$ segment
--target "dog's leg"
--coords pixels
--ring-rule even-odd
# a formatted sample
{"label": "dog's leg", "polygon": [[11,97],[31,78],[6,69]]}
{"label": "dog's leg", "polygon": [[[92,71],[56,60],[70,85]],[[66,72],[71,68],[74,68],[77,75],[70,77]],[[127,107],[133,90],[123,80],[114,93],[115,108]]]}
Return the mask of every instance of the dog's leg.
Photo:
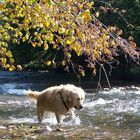
{"label": "dog's leg", "polygon": [[71,116],[73,120],[77,117],[76,116],[74,110],[75,109],[71,110]]}
{"label": "dog's leg", "polygon": [[63,121],[60,115],[56,113],[55,114],[56,118],[58,123],[61,123]]}
{"label": "dog's leg", "polygon": [[42,108],[37,107],[37,114],[39,123],[41,123],[44,115],[44,110],[40,109]]}
{"label": "dog's leg", "polygon": [[69,111],[68,114],[65,115],[64,121],[67,121],[74,120],[76,117],[74,110],[75,109],[73,109]]}

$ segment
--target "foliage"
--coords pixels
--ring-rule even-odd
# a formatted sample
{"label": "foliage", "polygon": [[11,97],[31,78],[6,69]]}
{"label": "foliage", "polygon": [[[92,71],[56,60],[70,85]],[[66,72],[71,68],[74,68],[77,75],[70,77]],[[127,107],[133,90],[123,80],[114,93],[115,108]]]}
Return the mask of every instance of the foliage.
{"label": "foliage", "polygon": [[[129,36],[133,37],[139,47],[140,45],[139,37],[140,33],[140,5],[139,0],[108,0],[110,1],[104,3],[102,2],[104,1],[100,2],[100,6],[101,5],[99,9],[100,13],[100,20],[104,22],[105,24],[110,25],[114,25],[114,24],[118,27],[123,30],[123,36],[127,36],[125,37],[129,38]],[[119,20],[116,20],[117,19]]]}
{"label": "foliage", "polygon": [[[116,33],[123,37],[128,38],[129,42],[133,43],[134,39],[138,47],[137,49],[139,52],[140,42],[139,38],[140,34],[140,1],[138,0],[118,0],[98,1],[94,0],[96,1],[96,10],[97,8],[100,14],[99,20],[105,24],[106,25],[108,25],[115,26],[117,30],[116,29]],[[132,75],[132,70],[134,73],[138,73],[136,72],[139,71],[139,65],[138,65],[132,61],[129,61],[129,63],[126,63],[126,60],[123,56],[119,57],[119,60],[121,60],[121,64],[119,65],[120,69],[120,73],[127,73],[128,78],[131,73]],[[128,60],[130,60],[129,58]]]}
{"label": "foliage", "polygon": [[[102,65],[104,62],[110,65],[115,62],[118,55],[120,51],[131,57],[135,62],[138,58],[139,54],[136,50],[136,44],[132,41],[128,42],[117,34],[112,32],[117,30],[116,27],[107,27],[100,22],[97,18],[99,15],[98,11],[93,13],[94,3],[89,0],[50,0],[5,0],[5,2],[0,4],[0,12],[1,10],[0,19],[0,65],[5,68],[10,70],[10,71],[20,67],[18,64],[17,66],[12,54],[12,45],[17,44],[21,44],[24,42],[26,42],[34,48],[43,48],[43,53],[47,55],[47,52],[51,50],[53,54],[53,58],[46,57],[41,61],[49,67],[53,65],[53,69],[59,65],[62,65],[68,71],[70,65],[75,72],[84,76],[85,74],[84,65],[74,63],[74,58],[85,57],[85,61],[86,67],[90,68],[95,75],[96,73],[96,64]],[[59,58],[59,62],[57,59],[60,53],[61,54]]]}

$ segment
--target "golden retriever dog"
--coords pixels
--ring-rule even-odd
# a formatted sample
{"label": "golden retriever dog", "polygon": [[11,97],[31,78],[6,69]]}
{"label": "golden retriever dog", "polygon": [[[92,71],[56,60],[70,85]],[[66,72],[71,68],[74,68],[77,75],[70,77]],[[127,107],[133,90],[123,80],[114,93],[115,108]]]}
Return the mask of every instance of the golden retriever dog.
{"label": "golden retriever dog", "polygon": [[65,85],[53,86],[46,89],[40,92],[34,91],[29,90],[27,93],[28,96],[36,99],[37,101],[37,107],[36,107],[38,119],[39,122],[42,122],[43,116],[45,111],[54,112],[58,123],[62,122],[64,118],[62,117],[69,115],[73,118],[75,117],[74,110],[75,109],[81,110],[83,107],[83,103],[85,99],[85,93],[83,89],[79,87],[77,87],[71,84],[67,84]]}

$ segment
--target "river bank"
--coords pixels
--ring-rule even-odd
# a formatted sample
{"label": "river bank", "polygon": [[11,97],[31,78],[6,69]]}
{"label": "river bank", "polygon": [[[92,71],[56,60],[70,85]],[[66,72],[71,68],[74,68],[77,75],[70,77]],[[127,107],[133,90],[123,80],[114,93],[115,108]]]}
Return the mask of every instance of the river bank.
{"label": "river bank", "polygon": [[42,125],[40,126],[36,124],[21,124],[17,123],[19,124],[7,124],[3,126],[0,126],[0,138],[3,139],[9,140],[12,139],[21,140],[19,139],[35,140],[33,139],[40,140],[70,140],[68,139],[75,140],[115,140],[119,140],[117,139],[124,140],[139,140],[139,135],[132,132],[126,129],[127,130],[122,129],[107,127],[99,127],[91,128],[89,129],[88,127],[80,128],[77,129],[77,126],[76,128],[72,127],[71,128],[65,127],[64,126],[59,128],[53,128],[53,130],[49,131],[47,125]]}

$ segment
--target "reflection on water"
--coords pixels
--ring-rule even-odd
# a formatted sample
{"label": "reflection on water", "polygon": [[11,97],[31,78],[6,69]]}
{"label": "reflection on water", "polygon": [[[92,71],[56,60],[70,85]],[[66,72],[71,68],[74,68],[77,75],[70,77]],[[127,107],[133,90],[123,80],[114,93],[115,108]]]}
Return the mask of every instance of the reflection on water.
{"label": "reflection on water", "polygon": [[[72,128],[73,128],[73,132],[77,131],[81,132],[81,136],[84,129],[85,130],[84,132],[91,135],[90,131],[100,130],[101,128],[110,131],[104,131],[105,135],[111,135],[111,131],[113,131],[113,129],[119,133],[119,130],[122,134],[122,130],[128,134],[139,135],[140,131],[140,88],[138,87],[132,86],[130,87],[120,87],[114,88],[111,90],[105,89],[101,92],[89,93],[86,94],[86,100],[84,105],[84,109],[80,111],[76,111],[76,115],[77,115],[76,119],[72,121],[64,122],[63,127]],[[27,89],[27,85],[25,84],[2,84],[0,87],[0,124],[9,123],[37,123],[37,119],[35,109],[35,102],[34,102],[27,97],[26,97],[25,93]],[[52,114],[46,114],[46,116],[43,121],[44,124],[48,124],[51,128],[52,127],[57,124],[56,123],[55,116]],[[68,133],[64,134],[68,136]]]}

